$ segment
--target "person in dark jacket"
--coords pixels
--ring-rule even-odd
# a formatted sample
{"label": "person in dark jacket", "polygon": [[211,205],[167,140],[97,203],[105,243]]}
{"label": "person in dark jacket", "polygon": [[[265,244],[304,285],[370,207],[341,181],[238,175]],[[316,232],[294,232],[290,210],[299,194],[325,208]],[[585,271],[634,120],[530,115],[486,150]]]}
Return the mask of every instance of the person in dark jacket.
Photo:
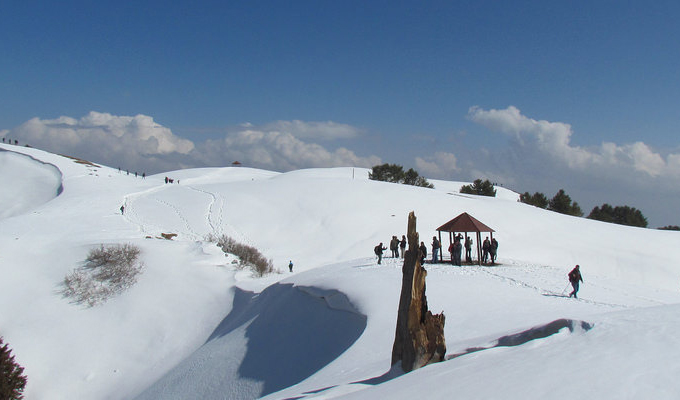
{"label": "person in dark jacket", "polygon": [[405,235],[402,235],[402,238],[399,244],[401,257],[403,260],[404,256],[407,242]]}
{"label": "person in dark jacket", "polygon": [[577,265],[575,267],[568,275],[569,280],[574,290],[570,293],[569,297],[572,297],[577,298],[577,293],[579,289],[579,282],[583,282],[582,276],[580,272],[580,267],[581,266]]}
{"label": "person in dark jacket", "polygon": [[397,236],[392,236],[392,238],[390,242],[390,248],[392,255],[393,258],[398,258],[399,238],[398,240]]}
{"label": "person in dark jacket", "polygon": [[498,243],[496,239],[492,237],[491,242],[489,249],[489,252],[491,259],[492,264],[495,263],[497,256]]}
{"label": "person in dark jacket", "polygon": [[379,245],[375,246],[374,251],[376,255],[377,257],[378,255],[378,264],[381,264],[382,257],[383,251],[387,249],[386,247],[383,247],[383,243],[381,242],[380,241]]}
{"label": "person in dark jacket", "polygon": [[468,263],[472,263],[471,252],[473,241],[470,237],[466,235],[465,242],[465,252],[466,262]]}
{"label": "person in dark jacket", "polygon": [[420,252],[420,261],[421,267],[424,263],[425,259],[427,256],[427,248],[422,240],[419,248]]}
{"label": "person in dark jacket", "polygon": [[487,262],[491,245],[490,241],[489,241],[488,237],[486,237],[482,245],[483,261],[485,263]]}
{"label": "person in dark jacket", "polygon": [[432,247],[433,251],[432,260],[433,263],[437,263],[439,260],[438,261],[438,256],[441,245],[440,243],[434,235],[433,237]]}
{"label": "person in dark jacket", "polygon": [[453,245],[453,263],[458,266],[462,265],[461,257],[462,253],[462,246],[460,238],[456,239]]}

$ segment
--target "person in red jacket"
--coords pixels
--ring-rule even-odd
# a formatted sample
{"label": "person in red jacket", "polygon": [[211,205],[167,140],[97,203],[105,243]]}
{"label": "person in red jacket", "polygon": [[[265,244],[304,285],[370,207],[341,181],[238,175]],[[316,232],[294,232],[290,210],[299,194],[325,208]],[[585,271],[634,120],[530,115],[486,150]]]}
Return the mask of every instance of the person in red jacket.
{"label": "person in red jacket", "polygon": [[583,282],[582,276],[580,272],[580,267],[581,266],[577,265],[575,267],[568,275],[569,280],[574,290],[570,293],[569,297],[572,297],[577,298],[577,293],[579,289],[579,282]]}

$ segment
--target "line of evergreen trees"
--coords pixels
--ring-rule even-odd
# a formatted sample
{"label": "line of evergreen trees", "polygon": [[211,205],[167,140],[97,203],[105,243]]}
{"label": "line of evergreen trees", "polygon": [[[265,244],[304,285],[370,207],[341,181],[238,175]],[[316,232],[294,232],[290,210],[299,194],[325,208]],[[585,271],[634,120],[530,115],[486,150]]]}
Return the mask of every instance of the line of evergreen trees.
{"label": "line of evergreen trees", "polygon": [[[606,203],[601,206],[595,206],[586,218],[607,222],[631,226],[642,227],[647,227],[648,223],[641,211],[635,208],[627,206],[617,206],[613,207]],[[583,212],[577,202],[571,200],[570,196],[566,194],[564,190],[560,189],[552,199],[548,200],[544,194],[539,192],[532,194],[526,192],[520,195],[520,201],[537,207],[569,215],[578,216],[583,216]]]}
{"label": "line of evergreen trees", "polygon": [[[552,211],[568,215],[582,217],[584,213],[578,203],[573,199],[561,188],[550,200],[543,193],[537,192],[533,194],[526,192],[520,195],[521,202]],[[595,206],[586,218],[613,223],[646,228],[648,224],[647,220],[639,209],[627,206],[612,206],[606,203],[601,206]],[[385,163],[381,165],[374,166],[369,174],[369,179],[430,188],[435,187],[413,169],[405,171],[401,165]],[[471,184],[460,187],[460,193],[495,197],[497,192],[493,184],[488,180],[477,179]],[[658,229],[673,230],[680,230],[680,227],[671,225]]]}
{"label": "line of evergreen trees", "polygon": [[552,199],[548,200],[546,196],[543,193],[537,192],[532,195],[527,192],[520,194],[520,201],[527,204],[533,205],[540,208],[546,209],[564,214],[576,216],[583,216],[583,212],[577,202],[573,201],[569,195],[561,188]]}
{"label": "line of evergreen trees", "polygon": [[477,179],[470,185],[465,185],[460,188],[460,193],[468,194],[481,195],[486,196],[495,197],[497,192],[492,183],[488,179],[483,181],[481,179]]}
{"label": "line of evergreen trees", "polygon": [[405,172],[401,165],[384,163],[386,164],[374,166],[369,174],[369,179],[374,180],[404,184],[429,188],[434,188],[434,185],[430,183],[423,177],[418,174],[419,173],[412,168]]}

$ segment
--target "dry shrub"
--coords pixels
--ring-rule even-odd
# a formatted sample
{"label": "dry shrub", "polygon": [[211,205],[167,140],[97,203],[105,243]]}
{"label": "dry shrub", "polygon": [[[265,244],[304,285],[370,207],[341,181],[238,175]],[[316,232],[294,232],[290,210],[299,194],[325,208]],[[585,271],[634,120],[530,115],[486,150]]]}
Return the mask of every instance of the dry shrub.
{"label": "dry shrub", "polygon": [[83,266],[77,268],[64,278],[62,294],[78,304],[86,304],[91,307],[102,303],[114,296],[124,291],[136,283],[138,275],[143,271],[143,264],[138,261],[141,250],[132,244],[117,244],[105,246],[103,245],[90,251]]}
{"label": "dry shrub", "polygon": [[233,254],[239,258],[239,268],[244,268],[248,267],[254,273],[258,276],[261,277],[274,271],[272,260],[265,257],[255,248],[238,242],[232,238],[225,235],[217,236],[210,234],[206,239],[207,241],[215,243],[221,248],[224,253]]}

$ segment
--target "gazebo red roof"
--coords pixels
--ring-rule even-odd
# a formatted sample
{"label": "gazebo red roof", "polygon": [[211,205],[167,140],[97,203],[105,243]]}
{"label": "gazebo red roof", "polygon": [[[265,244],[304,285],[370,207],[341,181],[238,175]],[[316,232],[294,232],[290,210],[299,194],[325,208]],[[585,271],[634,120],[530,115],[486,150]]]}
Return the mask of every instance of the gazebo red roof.
{"label": "gazebo red roof", "polygon": [[464,212],[446,223],[438,228],[437,227],[437,231],[456,232],[495,232],[494,230],[481,222],[470,215],[468,213]]}

